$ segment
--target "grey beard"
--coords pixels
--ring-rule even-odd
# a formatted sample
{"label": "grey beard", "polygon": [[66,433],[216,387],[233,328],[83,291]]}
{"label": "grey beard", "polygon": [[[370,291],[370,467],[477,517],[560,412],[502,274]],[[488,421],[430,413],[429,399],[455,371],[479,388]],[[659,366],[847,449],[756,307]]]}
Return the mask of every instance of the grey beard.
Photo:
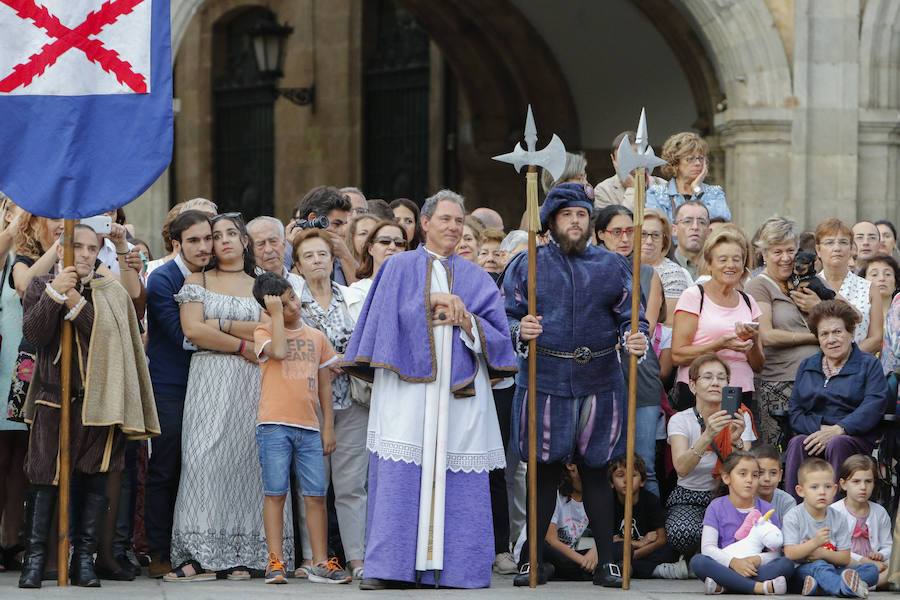
{"label": "grey beard", "polygon": [[564,254],[571,255],[580,254],[584,252],[591,234],[590,230],[586,230],[581,237],[575,240],[571,240],[564,232],[554,231],[553,234],[561,250]]}

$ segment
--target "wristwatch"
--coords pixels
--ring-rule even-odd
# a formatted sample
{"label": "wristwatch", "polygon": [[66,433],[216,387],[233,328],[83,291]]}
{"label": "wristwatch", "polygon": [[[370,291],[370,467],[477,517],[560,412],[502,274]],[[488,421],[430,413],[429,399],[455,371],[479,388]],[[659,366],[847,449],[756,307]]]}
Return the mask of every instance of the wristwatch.
{"label": "wristwatch", "polygon": [[744,450],[745,448],[745,443],[743,439],[738,440],[738,442],[739,445],[737,446],[740,450]]}
{"label": "wristwatch", "polygon": [[696,196],[701,194],[702,192],[702,188],[698,185],[699,186],[694,186],[692,190],[694,195]]}

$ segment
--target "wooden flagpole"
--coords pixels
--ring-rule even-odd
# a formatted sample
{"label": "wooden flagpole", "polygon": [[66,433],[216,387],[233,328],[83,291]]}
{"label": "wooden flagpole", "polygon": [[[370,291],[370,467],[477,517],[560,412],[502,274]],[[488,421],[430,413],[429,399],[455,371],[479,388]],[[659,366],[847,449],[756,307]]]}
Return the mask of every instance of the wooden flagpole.
{"label": "wooden flagpole", "polygon": [[[624,513],[623,582],[623,589],[627,591],[630,587],[632,553],[633,485],[635,442],[638,356],[629,354],[629,368],[626,447],[626,487]],[[632,335],[639,331],[641,290],[640,285],[640,269],[643,216],[645,198],[646,170],[643,166],[634,171],[634,225],[632,263],[631,318],[630,331]],[[652,350],[648,347],[647,352]]]}
{"label": "wooden flagpole", "polygon": [[[73,350],[73,330],[71,321],[63,320],[61,339],[61,390],[59,420],[59,468],[58,491],[58,576],[57,583],[59,587],[68,587],[69,545],[70,475],[71,471],[70,458],[71,378],[71,373]],[[67,218],[64,222],[63,267],[74,266],[74,247],[73,242],[75,221]]]}

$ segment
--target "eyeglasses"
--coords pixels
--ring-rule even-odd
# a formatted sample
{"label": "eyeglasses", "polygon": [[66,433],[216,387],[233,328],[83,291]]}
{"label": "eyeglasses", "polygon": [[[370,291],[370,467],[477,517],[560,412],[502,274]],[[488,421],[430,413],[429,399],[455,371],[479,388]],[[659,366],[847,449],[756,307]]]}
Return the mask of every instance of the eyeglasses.
{"label": "eyeglasses", "polygon": [[367,207],[354,207],[351,211],[352,216],[357,216],[361,215],[366,214],[369,212]]}
{"label": "eyeglasses", "polygon": [[686,226],[690,226],[695,224],[701,227],[705,227],[709,225],[709,220],[705,218],[697,217],[686,217],[675,222],[680,225]]}
{"label": "eyeglasses", "polygon": [[684,157],[682,160],[687,163],[693,163],[698,162],[702,163],[706,161],[706,157],[705,156],[697,155],[698,156],[694,156]]}
{"label": "eyeglasses", "polygon": [[661,232],[654,232],[642,231],[641,236],[642,240],[652,239],[655,243],[656,242],[660,241],[663,237]]}
{"label": "eyeglasses", "polygon": [[392,244],[396,247],[402,249],[407,249],[407,243],[404,239],[400,238],[379,237],[375,238],[374,242],[378,244],[386,247]]}
{"label": "eyeglasses", "polygon": [[634,227],[627,228],[621,228],[605,229],[604,232],[616,238],[622,237],[624,235],[633,236],[634,232]]}
{"label": "eyeglasses", "polygon": [[237,219],[243,221],[242,217],[242,213],[238,212],[227,212],[218,214],[210,218],[210,223],[214,223],[219,220],[223,218],[233,219]]}
{"label": "eyeglasses", "polygon": [[847,247],[851,246],[851,240],[844,238],[835,239],[833,238],[829,238],[822,241],[821,245],[829,248],[835,246]]}
{"label": "eyeglasses", "polygon": [[698,377],[697,380],[703,382],[708,385],[714,381],[719,383],[726,384],[728,383],[729,379],[726,375],[715,375],[707,373]]}

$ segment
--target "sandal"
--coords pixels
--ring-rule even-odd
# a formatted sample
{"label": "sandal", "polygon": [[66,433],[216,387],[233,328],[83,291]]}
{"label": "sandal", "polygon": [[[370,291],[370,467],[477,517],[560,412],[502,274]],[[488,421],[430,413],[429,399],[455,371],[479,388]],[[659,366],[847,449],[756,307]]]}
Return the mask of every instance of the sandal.
{"label": "sandal", "polygon": [[[167,574],[163,577],[163,581],[168,582],[210,581],[216,580],[216,573],[203,570],[199,562],[195,560],[189,560],[176,567],[173,571]],[[185,567],[190,567],[192,571],[190,574],[185,571]]]}
{"label": "sandal", "polygon": [[251,579],[251,574],[248,568],[244,566],[237,566],[229,569],[225,571],[226,575],[226,579],[230,581],[245,581]]}

